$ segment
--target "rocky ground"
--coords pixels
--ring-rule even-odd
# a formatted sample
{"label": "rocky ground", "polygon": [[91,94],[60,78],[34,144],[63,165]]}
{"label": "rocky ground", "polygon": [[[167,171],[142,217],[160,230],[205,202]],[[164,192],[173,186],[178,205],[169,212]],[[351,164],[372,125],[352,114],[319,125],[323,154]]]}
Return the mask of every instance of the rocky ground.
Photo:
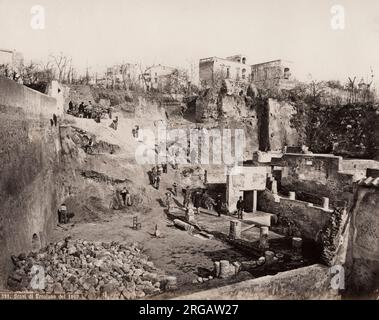
{"label": "rocky ground", "polygon": [[11,257],[15,268],[8,280],[9,289],[20,291],[33,290],[40,288],[40,292],[51,293],[65,293],[82,294],[87,298],[97,298],[107,296],[118,299],[134,299],[159,294],[167,285],[168,278],[175,282],[175,278],[166,277],[164,273],[155,267],[153,262],[135,245],[127,246],[118,242],[93,242],[82,240],[73,240],[67,237],[65,240],[49,245],[38,252],[33,252],[27,255],[23,254]]}

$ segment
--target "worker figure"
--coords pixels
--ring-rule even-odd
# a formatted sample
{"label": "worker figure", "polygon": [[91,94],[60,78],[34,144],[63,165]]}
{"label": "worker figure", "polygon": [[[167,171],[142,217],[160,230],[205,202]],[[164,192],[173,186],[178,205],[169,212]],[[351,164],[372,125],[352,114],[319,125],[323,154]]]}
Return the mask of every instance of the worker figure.
{"label": "worker figure", "polygon": [[115,120],[113,120],[114,126],[114,130],[117,130],[118,126],[118,115],[117,117],[116,115]]}
{"label": "worker figure", "polygon": [[163,173],[167,174],[167,163],[163,163],[162,166]]}
{"label": "worker figure", "polygon": [[162,165],[158,164],[157,167],[157,174],[159,177],[162,173]]}
{"label": "worker figure", "polygon": [[222,201],[222,199],[221,194],[218,194],[216,200],[216,204],[215,208],[217,213],[218,213],[218,217],[221,217]]}
{"label": "worker figure", "polygon": [[200,213],[201,199],[201,195],[199,191],[198,190],[195,194],[194,202],[194,206],[196,209],[196,214],[199,214]]}
{"label": "worker figure", "polygon": [[242,220],[243,218],[244,204],[244,202],[241,195],[238,200],[236,205],[237,209],[237,218]]}
{"label": "worker figure", "polygon": [[135,127],[135,137],[138,138],[139,134],[139,127],[137,124]]}
{"label": "worker figure", "polygon": [[92,149],[93,145],[93,141],[92,138],[89,138],[87,145],[85,147],[85,152],[89,154],[92,154],[93,150]]}
{"label": "worker figure", "polygon": [[82,118],[83,118],[85,111],[84,103],[82,102],[81,102],[78,109],[79,113],[79,117]]}
{"label": "worker figure", "polygon": [[184,196],[183,203],[183,207],[188,207],[190,200],[190,191],[189,186],[187,186],[183,193],[183,198]]}
{"label": "worker figure", "polygon": [[159,189],[160,181],[160,177],[158,174],[155,179],[155,187],[158,191]]}
{"label": "worker figure", "polygon": [[166,195],[166,204],[168,212],[170,212],[172,201],[172,197],[171,193],[167,192]]}
{"label": "worker figure", "polygon": [[195,223],[195,217],[194,212],[192,206],[189,205],[186,209],[186,221],[190,223]]}
{"label": "worker figure", "polygon": [[177,184],[175,181],[172,186],[173,194],[176,198],[177,195]]}
{"label": "worker figure", "polygon": [[120,193],[123,201],[124,206],[128,205],[129,207],[131,204],[131,197],[129,192],[126,188],[125,186],[121,191]]}
{"label": "worker figure", "polygon": [[60,207],[58,211],[58,215],[59,223],[61,223],[66,224],[68,221],[67,208],[65,204],[63,203]]}

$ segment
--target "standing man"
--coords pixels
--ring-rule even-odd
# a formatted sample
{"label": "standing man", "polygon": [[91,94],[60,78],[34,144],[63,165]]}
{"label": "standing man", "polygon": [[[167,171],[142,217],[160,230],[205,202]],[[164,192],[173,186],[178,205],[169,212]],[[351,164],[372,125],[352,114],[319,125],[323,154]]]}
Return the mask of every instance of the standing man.
{"label": "standing man", "polygon": [[196,214],[199,214],[200,213],[200,209],[199,209],[201,205],[201,195],[199,191],[198,190],[195,194],[194,202],[194,206],[196,209]]}
{"label": "standing man", "polygon": [[222,199],[221,194],[218,194],[216,200],[216,209],[215,207],[217,214],[218,212],[218,217],[221,217],[222,201]]}
{"label": "standing man", "polygon": [[166,195],[166,203],[168,212],[170,212],[172,199],[171,193],[167,192]]}
{"label": "standing man", "polygon": [[125,188],[127,187],[123,187],[123,188],[120,193],[121,195],[124,207],[126,206],[127,202],[126,203],[127,194],[129,193],[127,189]]}
{"label": "standing man", "polygon": [[107,110],[108,111],[109,119],[112,119],[112,108],[110,105]]}
{"label": "standing man", "polygon": [[54,113],[53,116],[53,121],[55,126],[57,126],[58,119],[56,115]]}
{"label": "standing man", "polygon": [[237,209],[237,218],[242,220],[243,218],[244,204],[244,202],[241,195],[238,200],[236,205]]}
{"label": "standing man", "polygon": [[66,223],[68,222],[67,209],[66,205],[63,203],[60,207],[58,211],[59,215],[58,217],[59,219],[59,223],[67,224]]}
{"label": "standing man", "polygon": [[160,178],[159,174],[158,176],[157,174],[155,181],[156,185],[156,189],[159,190]]}
{"label": "standing man", "polygon": [[177,184],[175,181],[173,184],[173,193],[176,198],[177,195]]}
{"label": "standing man", "polygon": [[190,200],[190,191],[189,186],[187,186],[183,193],[184,198],[183,201],[183,207],[188,207]]}

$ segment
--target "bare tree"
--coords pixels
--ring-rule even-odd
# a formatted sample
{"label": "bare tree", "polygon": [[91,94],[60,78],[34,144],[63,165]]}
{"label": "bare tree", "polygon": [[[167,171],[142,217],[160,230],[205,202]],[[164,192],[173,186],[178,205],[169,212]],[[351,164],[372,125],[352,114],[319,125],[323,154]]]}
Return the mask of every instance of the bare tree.
{"label": "bare tree", "polygon": [[325,82],[321,81],[312,80],[309,85],[310,95],[313,102],[320,102],[320,100],[323,96],[325,91]]}
{"label": "bare tree", "polygon": [[51,60],[57,73],[57,80],[60,82],[64,82],[67,76],[67,73],[71,65],[72,59],[61,52],[57,55],[51,55]]}

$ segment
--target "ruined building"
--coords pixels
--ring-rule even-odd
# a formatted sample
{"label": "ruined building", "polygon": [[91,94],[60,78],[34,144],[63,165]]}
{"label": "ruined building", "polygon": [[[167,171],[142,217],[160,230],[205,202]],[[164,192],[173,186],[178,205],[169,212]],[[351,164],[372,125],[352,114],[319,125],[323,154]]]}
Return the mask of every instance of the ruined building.
{"label": "ruined building", "polygon": [[208,87],[213,85],[218,81],[226,79],[232,82],[247,83],[253,83],[259,87],[271,87],[275,86],[279,88],[288,89],[293,87],[295,83],[292,73],[292,69],[293,63],[282,59],[256,64],[248,65],[246,56],[240,54],[224,58],[213,57],[200,59],[199,66],[199,74],[200,82],[203,87]]}

